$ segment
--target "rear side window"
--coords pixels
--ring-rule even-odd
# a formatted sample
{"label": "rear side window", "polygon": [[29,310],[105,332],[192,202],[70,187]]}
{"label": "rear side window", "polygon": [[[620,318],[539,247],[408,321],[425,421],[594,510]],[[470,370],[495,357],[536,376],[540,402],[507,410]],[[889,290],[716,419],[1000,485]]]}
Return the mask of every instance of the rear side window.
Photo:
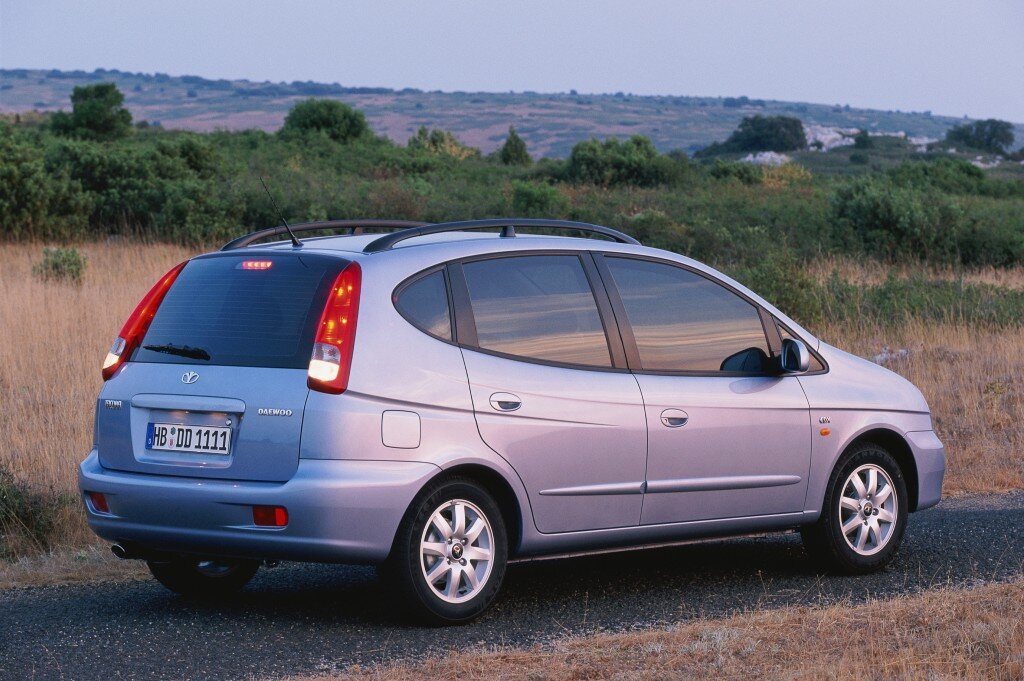
{"label": "rear side window", "polygon": [[305,255],[282,256],[212,257],[193,260],[186,265],[162,302],[133,360],[138,362],[293,368],[308,368],[315,332],[333,279],[347,262],[338,259]]}
{"label": "rear side window", "polygon": [[666,371],[763,373],[768,367],[769,351],[760,316],[755,306],[719,284],[688,270],[663,263],[606,256],[605,260],[619,292],[638,347],[642,368],[651,371]]}
{"label": "rear side window", "polygon": [[436,337],[450,341],[452,337],[450,310],[444,273],[438,270],[417,279],[400,290],[395,299],[395,307],[408,321],[421,330]]}
{"label": "rear side window", "polygon": [[463,265],[475,320],[479,347],[492,351],[551,362],[600,367],[611,367],[609,348],[595,299],[580,259],[573,255],[507,257],[470,262]]}

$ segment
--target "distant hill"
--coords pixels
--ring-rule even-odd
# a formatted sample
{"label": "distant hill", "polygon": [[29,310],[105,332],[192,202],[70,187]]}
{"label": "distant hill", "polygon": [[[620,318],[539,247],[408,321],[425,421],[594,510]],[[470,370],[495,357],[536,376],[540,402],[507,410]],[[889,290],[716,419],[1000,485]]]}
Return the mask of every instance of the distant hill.
{"label": "distant hill", "polygon": [[[403,143],[422,125],[450,130],[463,142],[489,153],[502,144],[509,125],[515,125],[534,156],[566,157],[574,144],[584,138],[642,134],[651,138],[660,150],[683,149],[691,152],[728,136],[743,117],[755,114],[796,116],[810,125],[862,128],[878,132],[903,132],[912,137],[942,138],[948,128],[965,120],[921,112],[883,111],[831,105],[729,97],[640,96],[630,94],[522,93],[470,93],[352,87],[312,82],[273,83],[242,80],[211,80],[200,77],[133,73],[102,69],[91,72],[27,69],[0,69],[0,113],[69,108],[69,96],[74,86],[112,80],[126,95],[126,103],[136,120],[146,120],[170,128],[198,130],[258,128],[270,131],[279,128],[286,114],[296,101],[313,96],[340,99],[364,111],[374,130]],[[1024,126],[1017,125],[1018,144],[1024,141]]]}

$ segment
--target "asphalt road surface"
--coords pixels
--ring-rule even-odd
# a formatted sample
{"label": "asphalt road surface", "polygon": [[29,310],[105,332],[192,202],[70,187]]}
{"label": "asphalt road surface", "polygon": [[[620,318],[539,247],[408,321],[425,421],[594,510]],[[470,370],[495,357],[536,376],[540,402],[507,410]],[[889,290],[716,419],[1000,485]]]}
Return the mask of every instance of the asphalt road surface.
{"label": "asphalt road surface", "polygon": [[693,618],[726,614],[739,609],[767,608],[901,594],[949,585],[958,586],[1011,578],[1024,573],[1024,493],[943,501],[940,507],[912,515],[899,559],[885,572],[865,577],[833,577],[816,574],[808,564],[796,534],[511,565],[502,595],[493,610],[473,625],[444,629],[418,628],[402,622],[373,568],[290,564],[260,572],[245,591],[225,603],[196,603],[174,596],[152,581],[0,590],[0,678],[95,679],[132,678],[246,679],[341,670],[352,664],[422,656],[480,644],[528,645],[570,634],[657,626]]}

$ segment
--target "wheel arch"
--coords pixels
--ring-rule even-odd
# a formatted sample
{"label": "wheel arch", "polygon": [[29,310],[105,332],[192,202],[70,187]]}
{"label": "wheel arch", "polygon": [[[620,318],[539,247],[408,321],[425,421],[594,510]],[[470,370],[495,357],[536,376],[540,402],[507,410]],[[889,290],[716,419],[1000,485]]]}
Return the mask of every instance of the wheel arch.
{"label": "wheel arch", "polygon": [[442,481],[454,478],[469,479],[481,485],[494,499],[501,513],[506,529],[510,556],[515,554],[521,545],[525,519],[520,502],[512,486],[498,470],[479,463],[461,463],[440,470],[425,482],[406,508],[403,519],[411,512],[427,491]]}
{"label": "wheel arch", "polygon": [[853,447],[868,442],[876,444],[884,448],[893,456],[900,468],[906,482],[909,499],[909,511],[913,512],[917,510],[919,495],[919,478],[916,461],[910,446],[904,436],[894,430],[883,427],[875,427],[859,434],[847,444],[835,465],[837,467],[841,465],[847,454]]}

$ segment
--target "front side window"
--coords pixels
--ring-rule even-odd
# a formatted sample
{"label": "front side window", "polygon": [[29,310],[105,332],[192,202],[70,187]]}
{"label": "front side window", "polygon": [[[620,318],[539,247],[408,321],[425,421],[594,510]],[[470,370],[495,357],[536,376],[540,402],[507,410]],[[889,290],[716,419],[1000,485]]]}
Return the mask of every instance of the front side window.
{"label": "front side window", "polygon": [[605,260],[621,298],[636,341],[643,371],[660,371],[764,373],[768,368],[769,350],[758,310],[753,305],[726,288],[698,274],[676,266],[643,260],[606,256]]}
{"label": "front side window", "polygon": [[396,309],[411,323],[422,331],[444,340],[452,340],[452,334],[447,289],[443,272],[438,270],[414,281],[400,290],[395,299]]}
{"label": "front side window", "polygon": [[609,348],[595,299],[580,259],[574,255],[538,255],[497,258],[465,263],[463,267],[468,288],[480,348],[511,355],[559,363],[600,367],[611,367]]}

